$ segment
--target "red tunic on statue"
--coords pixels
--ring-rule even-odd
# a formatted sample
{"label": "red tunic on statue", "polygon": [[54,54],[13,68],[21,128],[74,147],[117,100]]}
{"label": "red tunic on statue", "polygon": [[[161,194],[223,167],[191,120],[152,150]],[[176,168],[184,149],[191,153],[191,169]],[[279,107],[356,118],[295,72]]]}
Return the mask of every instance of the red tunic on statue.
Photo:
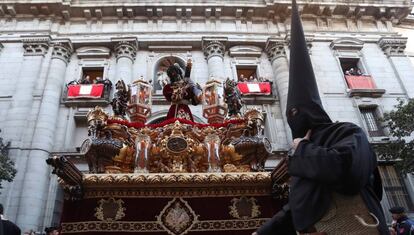
{"label": "red tunic on statue", "polygon": [[182,99],[177,101],[173,99],[173,89],[171,85],[172,84],[168,84],[164,86],[163,90],[163,94],[167,100],[168,101],[172,102],[172,103],[167,115],[167,119],[174,118],[179,118],[186,119],[194,122],[193,117],[191,111],[187,103],[191,103],[190,101],[192,97],[191,96],[191,92],[186,92],[188,93],[184,94]]}

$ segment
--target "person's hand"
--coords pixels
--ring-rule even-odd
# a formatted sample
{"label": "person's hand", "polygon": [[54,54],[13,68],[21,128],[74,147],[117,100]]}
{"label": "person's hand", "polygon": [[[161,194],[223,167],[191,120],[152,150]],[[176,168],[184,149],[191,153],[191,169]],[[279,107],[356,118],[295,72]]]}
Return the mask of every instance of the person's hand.
{"label": "person's hand", "polygon": [[296,150],[297,147],[302,140],[309,140],[311,135],[311,130],[308,130],[306,134],[303,138],[295,138],[293,141],[293,147],[292,145],[293,150]]}
{"label": "person's hand", "polygon": [[258,233],[257,232],[253,232],[252,235],[258,235]]}

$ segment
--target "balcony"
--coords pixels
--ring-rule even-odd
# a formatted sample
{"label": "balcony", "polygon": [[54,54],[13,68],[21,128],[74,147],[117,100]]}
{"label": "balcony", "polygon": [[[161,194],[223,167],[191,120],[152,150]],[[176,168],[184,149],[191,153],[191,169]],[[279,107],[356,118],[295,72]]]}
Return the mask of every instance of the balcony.
{"label": "balcony", "polygon": [[270,82],[238,82],[237,86],[242,96],[243,100],[246,104],[255,104],[259,103],[263,104],[265,103],[269,104],[274,103],[276,99],[272,92],[272,83]]}
{"label": "balcony", "polygon": [[111,82],[102,82],[104,83],[88,84],[68,84],[64,89],[62,97],[62,103],[69,107],[77,106],[78,107],[86,107],[105,106],[110,103],[110,94],[112,86]]}
{"label": "balcony", "polygon": [[375,84],[371,75],[345,75],[345,77],[349,90],[348,88],[348,93],[350,97],[358,96],[361,97],[380,97],[385,93],[385,89],[378,89]]}

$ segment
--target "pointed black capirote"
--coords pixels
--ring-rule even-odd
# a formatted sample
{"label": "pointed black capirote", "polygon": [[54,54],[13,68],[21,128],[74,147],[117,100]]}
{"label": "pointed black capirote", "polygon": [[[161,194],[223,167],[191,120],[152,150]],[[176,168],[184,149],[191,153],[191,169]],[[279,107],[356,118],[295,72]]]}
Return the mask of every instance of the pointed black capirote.
{"label": "pointed black capirote", "polygon": [[312,129],[315,125],[323,123],[332,123],[329,117],[322,107],[322,103],[320,98],[316,81],[306,43],[302,25],[298,11],[297,5],[295,0],[292,0],[291,32],[290,57],[289,83],[287,104],[286,109],[286,113],[289,125],[292,131],[293,138],[303,137],[306,133],[308,129]]}

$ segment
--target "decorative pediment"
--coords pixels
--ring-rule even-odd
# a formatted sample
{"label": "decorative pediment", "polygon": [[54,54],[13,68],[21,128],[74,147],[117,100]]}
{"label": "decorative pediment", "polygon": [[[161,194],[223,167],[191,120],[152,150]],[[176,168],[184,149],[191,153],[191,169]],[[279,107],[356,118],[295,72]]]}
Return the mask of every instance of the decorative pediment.
{"label": "decorative pediment", "polygon": [[333,41],[330,45],[331,49],[336,50],[349,50],[358,51],[362,49],[364,44],[364,42],[358,39],[349,37],[343,37],[345,38],[340,38]]}
{"label": "decorative pediment", "polygon": [[105,47],[81,47],[76,50],[76,55],[77,53],[78,58],[106,58],[110,56],[110,49],[109,49]]}
{"label": "decorative pediment", "polygon": [[230,56],[235,57],[260,57],[262,52],[262,49],[258,47],[254,46],[234,46],[229,49]]}

